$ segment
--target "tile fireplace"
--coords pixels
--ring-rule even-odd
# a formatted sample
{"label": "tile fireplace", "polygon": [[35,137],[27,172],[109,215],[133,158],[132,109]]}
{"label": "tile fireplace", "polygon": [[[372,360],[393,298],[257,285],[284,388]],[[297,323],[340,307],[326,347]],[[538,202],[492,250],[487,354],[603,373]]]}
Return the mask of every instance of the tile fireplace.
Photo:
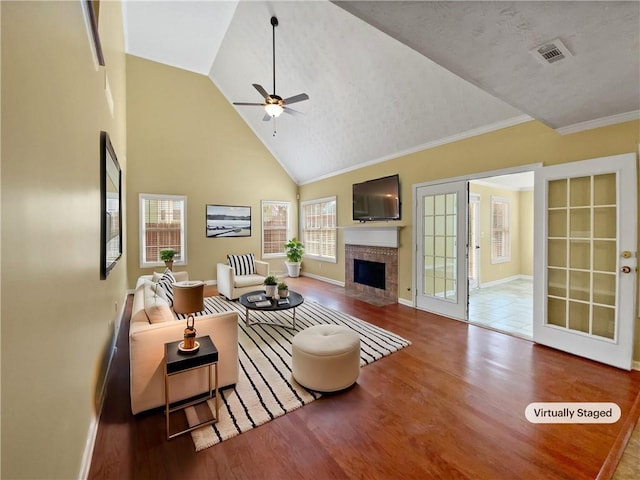
{"label": "tile fireplace", "polygon": [[[348,294],[360,297],[366,301],[383,304],[396,303],[398,299],[398,257],[397,248],[357,245],[345,245],[345,288]],[[382,273],[382,279],[379,278]]]}

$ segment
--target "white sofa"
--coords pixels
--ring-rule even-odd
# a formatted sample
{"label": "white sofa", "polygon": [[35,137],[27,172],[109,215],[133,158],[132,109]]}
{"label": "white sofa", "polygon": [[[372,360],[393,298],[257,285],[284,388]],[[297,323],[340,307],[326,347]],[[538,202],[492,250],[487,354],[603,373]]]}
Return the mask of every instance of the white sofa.
{"label": "white sofa", "polygon": [[242,295],[253,291],[263,289],[263,283],[265,279],[269,274],[269,264],[266,262],[255,260],[255,267],[256,273],[247,275],[235,275],[233,268],[229,265],[221,263],[217,263],[217,288],[219,293],[230,300],[234,300],[238,298]]}
{"label": "white sofa", "polygon": [[[138,279],[134,294],[129,335],[131,408],[133,414],[165,405],[164,392],[164,343],[182,340],[187,321],[178,320],[166,300],[156,294],[152,275],[145,275]],[[236,384],[238,377],[238,316],[236,312],[225,312],[209,315],[196,317],[195,326],[198,336],[210,335],[219,352],[218,371],[218,388]],[[208,388],[207,369],[203,368],[170,377],[170,402],[182,400],[206,392]],[[187,272],[175,272],[176,281],[188,280]]]}

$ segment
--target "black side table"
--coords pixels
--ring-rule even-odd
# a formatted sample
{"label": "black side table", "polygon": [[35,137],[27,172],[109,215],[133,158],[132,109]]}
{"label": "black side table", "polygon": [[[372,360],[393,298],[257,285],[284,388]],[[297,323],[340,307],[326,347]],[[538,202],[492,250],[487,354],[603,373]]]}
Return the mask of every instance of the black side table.
{"label": "black side table", "polygon": [[[173,342],[165,343],[165,411],[167,435],[167,440],[207,425],[215,423],[219,420],[218,370],[218,351],[209,335],[195,338],[200,345],[198,352],[188,353],[181,352],[178,347],[182,340]],[[186,403],[181,403],[177,406],[170,408],[169,397],[169,377],[192,370],[208,367],[208,395]],[[170,414],[176,411],[183,410],[188,407],[211,399],[215,393],[215,417],[175,433],[170,433]],[[212,380],[212,373],[215,373],[215,381]]]}

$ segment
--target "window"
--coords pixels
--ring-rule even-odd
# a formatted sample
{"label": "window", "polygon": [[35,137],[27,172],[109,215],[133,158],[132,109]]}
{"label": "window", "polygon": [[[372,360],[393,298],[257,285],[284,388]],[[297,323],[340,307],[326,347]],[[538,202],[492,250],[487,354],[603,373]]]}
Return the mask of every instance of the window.
{"label": "window", "polygon": [[315,259],[336,262],[337,255],[336,200],[336,196],[327,198],[303,202],[301,203],[302,217],[303,242],[305,250],[305,257],[310,257]]}
{"label": "window", "polygon": [[284,245],[288,241],[289,232],[289,218],[291,206],[290,202],[262,201],[262,257],[285,256]]}
{"label": "window", "polygon": [[510,203],[508,199],[496,197],[491,197],[491,263],[498,263],[510,261]]}
{"label": "window", "polygon": [[180,265],[186,265],[187,261],[186,246],[186,196],[147,194],[139,194],[140,222],[140,268],[165,265],[160,259],[160,251],[170,248],[176,251],[173,264]]}

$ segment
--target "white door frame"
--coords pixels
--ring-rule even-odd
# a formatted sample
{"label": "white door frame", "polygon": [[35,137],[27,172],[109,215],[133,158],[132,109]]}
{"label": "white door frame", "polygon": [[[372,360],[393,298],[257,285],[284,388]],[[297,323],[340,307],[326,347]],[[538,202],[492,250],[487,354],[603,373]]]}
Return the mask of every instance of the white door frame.
{"label": "white door frame", "polygon": [[480,260],[481,250],[479,246],[480,224],[480,194],[474,193],[469,193],[469,204],[474,203],[475,205],[475,216],[473,224],[473,229],[475,233],[476,244],[469,244],[468,248],[470,252],[473,248],[474,255],[473,256],[474,270],[476,275],[474,284],[469,280],[469,290],[479,288]]}

